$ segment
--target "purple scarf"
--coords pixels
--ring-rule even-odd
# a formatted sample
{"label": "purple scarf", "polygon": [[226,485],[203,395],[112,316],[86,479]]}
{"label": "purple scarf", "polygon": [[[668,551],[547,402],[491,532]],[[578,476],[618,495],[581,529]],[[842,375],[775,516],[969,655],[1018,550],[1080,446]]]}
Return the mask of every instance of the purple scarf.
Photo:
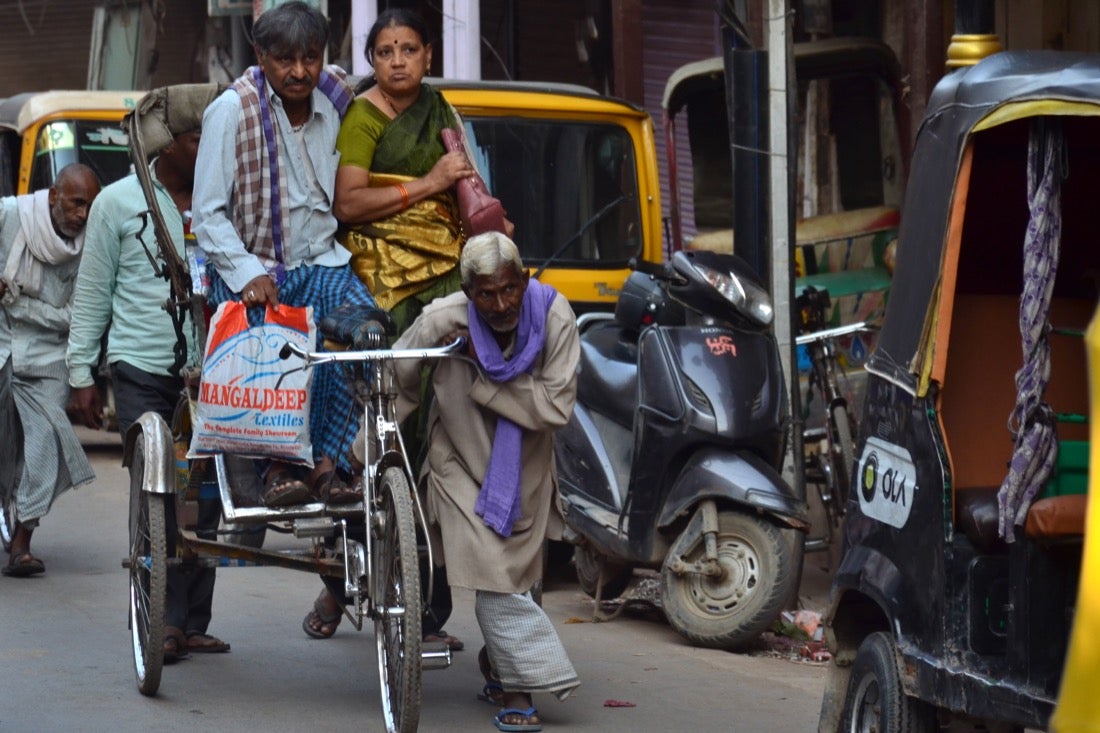
{"label": "purple scarf", "polygon": [[[513,357],[505,359],[490,327],[481,320],[472,301],[468,302],[468,318],[470,335],[480,363],[487,376],[494,382],[507,382],[529,371],[544,348],[546,335],[546,315],[557,294],[555,289],[532,279],[528,284],[521,307]],[[509,537],[521,510],[521,478],[522,427],[502,416],[498,416],[491,454],[485,477],[474,510],[492,530],[504,537]]]}

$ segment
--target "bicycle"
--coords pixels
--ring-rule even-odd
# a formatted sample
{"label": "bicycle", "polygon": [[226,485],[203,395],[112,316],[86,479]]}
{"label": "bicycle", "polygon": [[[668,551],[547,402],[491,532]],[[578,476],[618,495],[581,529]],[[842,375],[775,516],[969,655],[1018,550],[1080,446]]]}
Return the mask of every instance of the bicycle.
{"label": "bicycle", "polygon": [[804,464],[804,473],[807,482],[815,486],[825,514],[825,536],[808,538],[805,545],[807,551],[827,550],[836,546],[835,534],[842,528],[855,462],[855,425],[846,394],[840,383],[844,369],[839,365],[836,338],[876,330],[864,321],[831,328],[824,327],[831,303],[828,291],[808,287],[795,299],[801,318],[800,334],[796,338],[796,344],[807,348],[811,367],[808,394],[805,409],[809,408],[815,390],[820,393],[824,405],[825,425],[820,428],[806,428],[803,432],[803,446],[826,444],[824,451],[807,451]]}
{"label": "bicycle", "polygon": [[[130,553],[124,564],[130,571],[130,618],[135,668],[140,692],[155,695],[161,679],[167,566],[199,562],[216,566],[268,565],[303,570],[342,580],[349,603],[343,612],[359,630],[369,618],[374,623],[382,711],[387,731],[405,733],[418,729],[422,670],[449,667],[452,655],[446,644],[423,645],[421,639],[422,602],[417,527],[427,539],[427,524],[397,423],[392,364],[395,359],[432,359],[456,356],[464,347],[464,339],[447,346],[421,349],[308,352],[288,344],[279,355],[284,359],[298,355],[303,370],[327,363],[352,363],[361,367],[354,381],[363,410],[366,437],[362,502],[331,507],[321,502],[286,507],[238,506],[240,497],[254,495],[258,476],[247,458],[218,454],[213,460],[225,521],[239,524],[286,525],[285,531],[312,542],[306,551],[273,551],[201,538],[182,526],[173,538],[165,531],[169,500],[191,501],[198,478],[178,479],[173,434],[161,416],[151,412],[141,416],[128,436],[124,464],[131,468]],[[361,518],[366,529],[361,542],[349,536],[349,521]],[[431,545],[425,541],[428,567],[433,567]],[[197,458],[187,468],[202,475]],[[334,549],[328,550],[322,540],[334,540]]]}

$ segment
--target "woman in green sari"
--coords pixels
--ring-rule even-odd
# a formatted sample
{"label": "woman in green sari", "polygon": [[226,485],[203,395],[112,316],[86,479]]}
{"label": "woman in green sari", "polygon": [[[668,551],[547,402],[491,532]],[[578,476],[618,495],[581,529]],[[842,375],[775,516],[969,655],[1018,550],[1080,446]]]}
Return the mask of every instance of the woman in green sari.
{"label": "woman in green sari", "polygon": [[341,157],[336,180],[334,211],[343,225],[339,240],[353,253],[352,267],[382,306],[390,311],[402,332],[428,301],[459,289],[457,265],[464,238],[453,191],[453,182],[476,172],[464,152],[446,153],[439,132],[459,124],[453,109],[436,90],[422,81],[430,68],[432,49],[423,20],[410,9],[384,10],[368,34],[366,55],[374,70],[373,83],[353,101],[346,114],[336,145]]}

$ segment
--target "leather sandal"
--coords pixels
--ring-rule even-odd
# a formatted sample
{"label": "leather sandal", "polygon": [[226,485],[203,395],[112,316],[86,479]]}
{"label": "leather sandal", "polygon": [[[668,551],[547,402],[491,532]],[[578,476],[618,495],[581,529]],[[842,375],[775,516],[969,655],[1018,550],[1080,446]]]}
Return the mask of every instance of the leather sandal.
{"label": "leather sandal", "polygon": [[231,645],[218,638],[197,630],[193,630],[186,633],[187,650],[192,653],[225,653],[230,651]]}
{"label": "leather sandal", "polygon": [[187,657],[189,652],[187,640],[183,631],[177,627],[169,626],[164,626],[163,654],[163,660],[165,664],[172,664],[183,658]]}
{"label": "leather sandal", "polygon": [[330,470],[317,477],[313,484],[313,495],[330,505],[341,505],[355,503],[363,497],[360,491],[350,486],[339,476],[335,470]]}
{"label": "leather sandal", "polygon": [[270,471],[265,481],[265,489],[261,500],[266,507],[278,507],[305,503],[311,498],[309,489],[304,482],[294,477],[288,470],[274,470]]}
{"label": "leather sandal", "polygon": [[[343,616],[342,610],[337,607],[331,614],[326,608],[326,604],[322,599],[327,591],[322,591],[322,596],[315,600],[313,608],[303,619],[302,628],[307,635],[315,639],[327,639],[333,636]],[[314,621],[318,621],[318,626],[314,629]]]}

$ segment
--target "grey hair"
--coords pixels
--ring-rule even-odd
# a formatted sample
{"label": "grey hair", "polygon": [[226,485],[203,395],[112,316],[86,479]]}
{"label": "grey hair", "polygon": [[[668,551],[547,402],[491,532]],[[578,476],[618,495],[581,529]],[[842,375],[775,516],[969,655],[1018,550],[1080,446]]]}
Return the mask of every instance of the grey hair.
{"label": "grey hair", "polygon": [[462,249],[460,261],[461,282],[464,287],[470,286],[475,276],[490,276],[496,273],[503,265],[510,264],[514,267],[516,274],[522,276],[523,266],[519,251],[513,241],[504,234],[497,232],[487,232],[468,239]]}
{"label": "grey hair", "polygon": [[328,21],[321,11],[303,2],[295,1],[278,5],[262,13],[253,24],[252,37],[255,45],[262,53],[303,53],[318,45],[323,51],[327,43],[329,34]]}

